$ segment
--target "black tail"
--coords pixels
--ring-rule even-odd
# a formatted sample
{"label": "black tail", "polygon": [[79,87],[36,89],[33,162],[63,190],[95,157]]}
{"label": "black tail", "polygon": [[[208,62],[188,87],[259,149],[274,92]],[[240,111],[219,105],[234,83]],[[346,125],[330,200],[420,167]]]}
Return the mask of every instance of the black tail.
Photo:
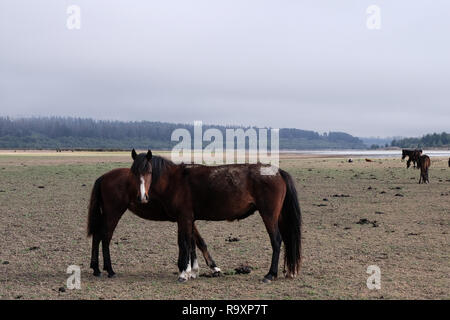
{"label": "black tail", "polygon": [[99,231],[101,226],[101,214],[102,216],[101,209],[102,205],[101,192],[100,185],[101,187],[102,176],[96,180],[92,190],[91,195],[89,207],[88,219],[87,228],[87,235],[88,237]]}
{"label": "black tail", "polygon": [[301,213],[294,181],[290,175],[285,171],[280,169],[279,172],[286,184],[287,189],[285,198],[283,204],[281,215],[281,219],[279,221],[280,232],[284,243],[285,251],[284,265],[287,266],[288,276],[295,276],[299,271],[301,263]]}

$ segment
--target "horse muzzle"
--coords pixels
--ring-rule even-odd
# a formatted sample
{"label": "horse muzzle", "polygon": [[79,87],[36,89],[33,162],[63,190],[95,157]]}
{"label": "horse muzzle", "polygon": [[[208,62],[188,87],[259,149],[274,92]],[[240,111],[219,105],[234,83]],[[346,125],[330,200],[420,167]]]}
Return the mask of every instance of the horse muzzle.
{"label": "horse muzzle", "polygon": [[149,202],[149,197],[148,195],[144,195],[144,196],[142,199],[139,195],[137,198],[137,202],[143,204],[145,204]]}

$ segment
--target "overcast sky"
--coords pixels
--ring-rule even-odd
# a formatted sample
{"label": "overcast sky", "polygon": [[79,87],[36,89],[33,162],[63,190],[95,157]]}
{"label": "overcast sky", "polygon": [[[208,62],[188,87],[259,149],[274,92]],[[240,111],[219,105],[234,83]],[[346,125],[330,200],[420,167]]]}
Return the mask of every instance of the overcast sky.
{"label": "overcast sky", "polygon": [[[101,119],[165,121],[189,123],[199,119],[208,124],[236,124],[277,127],[291,127],[320,131],[344,131],[357,136],[418,136],[431,132],[450,131],[450,0],[426,0],[341,0],[282,1],[244,0],[167,1],[129,0],[0,0],[0,116],[77,116]],[[369,30],[366,25],[368,5],[377,4],[381,10],[381,30]],[[68,5],[77,4],[81,10],[81,29],[69,30],[66,26]]]}

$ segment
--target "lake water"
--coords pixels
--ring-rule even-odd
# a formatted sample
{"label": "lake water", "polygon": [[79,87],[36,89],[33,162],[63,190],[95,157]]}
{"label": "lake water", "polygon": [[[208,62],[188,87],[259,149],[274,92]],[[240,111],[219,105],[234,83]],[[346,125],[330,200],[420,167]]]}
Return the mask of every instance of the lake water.
{"label": "lake water", "polygon": [[[281,150],[280,153],[293,153],[297,154],[318,155],[331,156],[354,157],[361,157],[384,158],[394,158],[398,157],[401,158],[402,152],[401,150]],[[431,157],[450,157],[450,150],[429,150],[423,149],[423,154],[426,154]]]}

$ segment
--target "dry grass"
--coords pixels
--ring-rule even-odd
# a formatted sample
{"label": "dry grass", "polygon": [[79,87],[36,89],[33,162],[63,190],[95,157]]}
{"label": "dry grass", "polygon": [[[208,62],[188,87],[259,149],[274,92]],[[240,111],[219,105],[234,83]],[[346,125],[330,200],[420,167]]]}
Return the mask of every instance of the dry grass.
{"label": "dry grass", "polygon": [[[219,266],[231,274],[218,278],[201,277],[184,284],[177,284],[177,267],[176,224],[146,221],[126,212],[114,235],[111,248],[112,259],[117,275],[114,279],[92,277],[89,267],[90,241],[85,235],[87,207],[91,187],[96,177],[113,168],[131,165],[126,154],[0,154],[0,161],[0,299],[272,299],[397,299],[402,298],[425,299],[450,299],[449,225],[450,203],[450,170],[445,159],[432,159],[429,185],[418,185],[419,170],[409,169],[398,159],[384,159],[369,163],[357,158],[353,164],[337,158],[282,157],[281,166],[293,175],[296,180],[303,217],[303,264],[300,276],[293,280],[279,279],[268,286],[260,281],[269,268],[271,253],[269,240],[258,213],[240,222],[197,222],[200,231],[209,245],[209,249]],[[59,292],[59,287],[64,287],[67,277],[66,268],[73,263],[82,267],[82,289]],[[381,268],[381,290],[368,290],[366,286],[366,268],[373,263]],[[243,263],[255,268],[249,275],[233,275],[231,271]],[[201,274],[209,274],[205,264],[200,262]],[[364,217],[375,224],[356,224]],[[230,235],[241,240],[236,242],[226,242]],[[350,197],[333,197],[344,194]]]}

